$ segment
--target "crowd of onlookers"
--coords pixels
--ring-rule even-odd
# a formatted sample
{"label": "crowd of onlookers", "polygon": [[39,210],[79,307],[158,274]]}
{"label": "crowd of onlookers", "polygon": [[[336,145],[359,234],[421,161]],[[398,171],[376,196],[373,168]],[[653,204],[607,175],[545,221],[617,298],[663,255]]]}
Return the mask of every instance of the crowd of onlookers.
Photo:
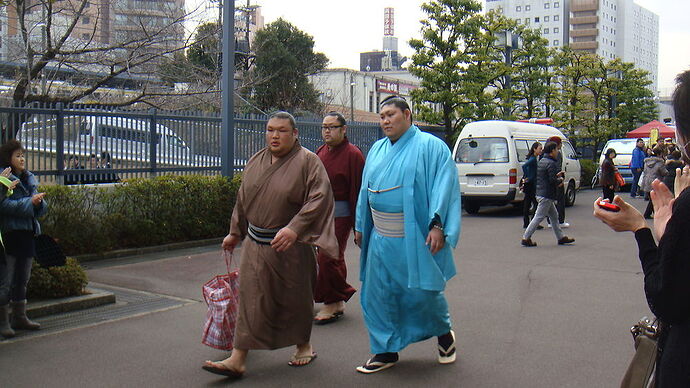
{"label": "crowd of onlookers", "polygon": [[[630,192],[632,199],[641,196],[649,203],[644,213],[645,218],[651,218],[654,211],[653,205],[649,194],[652,190],[652,182],[658,179],[663,183],[673,192],[676,169],[685,167],[680,150],[672,138],[660,139],[653,144],[646,144],[643,138],[639,138],[633,151],[630,166],[633,177]],[[603,198],[613,201],[614,193],[620,189],[621,183],[616,177],[617,171],[613,160],[617,155],[615,149],[611,148],[606,151],[604,160],[600,168],[600,181],[602,186]]]}
{"label": "crowd of onlookers", "polygon": [[[119,176],[112,172],[83,172],[76,174],[70,171],[66,171],[64,182],[66,185],[104,183],[120,182]],[[106,150],[99,155],[90,154],[86,166],[82,165],[79,156],[75,155],[70,156],[68,160],[67,170],[84,170],[112,169],[111,158],[110,154]]]}

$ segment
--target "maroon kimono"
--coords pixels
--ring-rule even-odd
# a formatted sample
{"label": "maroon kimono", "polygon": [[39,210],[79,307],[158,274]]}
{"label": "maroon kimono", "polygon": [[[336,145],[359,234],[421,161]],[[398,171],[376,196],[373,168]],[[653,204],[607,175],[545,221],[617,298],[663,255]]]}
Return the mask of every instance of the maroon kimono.
{"label": "maroon kimono", "polygon": [[[349,236],[354,224],[355,207],[360,188],[364,163],[364,157],[360,149],[349,143],[346,136],[342,143],[335,147],[330,148],[326,145],[321,146],[316,152],[326,169],[333,190],[336,207],[341,209],[340,214],[336,213],[335,222],[335,232],[339,247],[339,256],[335,258],[329,256],[320,249],[317,259],[319,269],[314,294],[315,302],[330,304],[342,301],[348,301],[356,291],[352,286],[347,283],[347,269],[344,254]],[[346,204],[342,203],[347,201],[347,206],[337,206]]]}

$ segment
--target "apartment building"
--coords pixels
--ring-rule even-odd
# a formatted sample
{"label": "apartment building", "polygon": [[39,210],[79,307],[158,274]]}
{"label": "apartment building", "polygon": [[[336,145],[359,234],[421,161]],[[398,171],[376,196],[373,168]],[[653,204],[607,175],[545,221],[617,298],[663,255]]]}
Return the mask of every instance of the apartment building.
{"label": "apartment building", "polygon": [[486,0],[487,10],[496,10],[500,13],[521,23],[539,29],[544,37],[549,40],[549,46],[563,46],[568,45],[575,50],[594,53],[608,60],[619,58],[624,61],[634,63],[637,68],[648,71],[652,82],[651,89],[656,93],[658,82],[659,16],[638,5],[632,0]]}

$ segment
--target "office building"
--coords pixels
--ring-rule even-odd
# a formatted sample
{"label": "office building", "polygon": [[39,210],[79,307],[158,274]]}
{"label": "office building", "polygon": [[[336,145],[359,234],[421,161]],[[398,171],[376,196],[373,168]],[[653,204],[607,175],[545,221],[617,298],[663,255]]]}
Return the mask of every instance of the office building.
{"label": "office building", "polygon": [[494,10],[525,25],[538,29],[549,42],[549,46],[556,47],[569,45],[574,50],[594,53],[607,60],[618,58],[650,73],[651,89],[656,93],[658,82],[659,20],[657,15],[630,0],[486,0],[486,10]]}

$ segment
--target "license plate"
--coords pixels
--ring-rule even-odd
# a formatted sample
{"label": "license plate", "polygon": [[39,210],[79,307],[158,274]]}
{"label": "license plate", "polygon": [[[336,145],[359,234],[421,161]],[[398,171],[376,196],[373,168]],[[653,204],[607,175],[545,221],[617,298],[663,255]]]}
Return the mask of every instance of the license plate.
{"label": "license plate", "polygon": [[476,186],[488,186],[489,184],[489,180],[486,178],[473,178],[473,185]]}

